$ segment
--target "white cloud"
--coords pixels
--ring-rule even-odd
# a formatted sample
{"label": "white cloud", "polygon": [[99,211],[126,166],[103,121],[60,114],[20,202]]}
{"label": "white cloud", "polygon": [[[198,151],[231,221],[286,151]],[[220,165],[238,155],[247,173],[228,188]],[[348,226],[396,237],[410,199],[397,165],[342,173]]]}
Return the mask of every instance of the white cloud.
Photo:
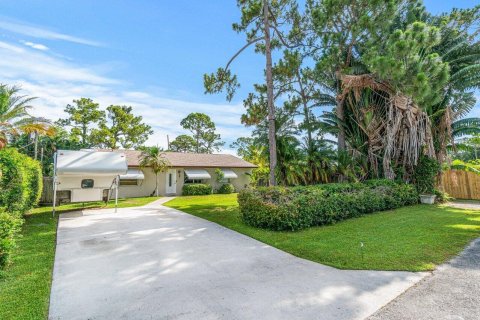
{"label": "white cloud", "polygon": [[49,55],[49,51],[32,50],[26,47],[21,47],[0,41],[0,82],[11,84],[22,85],[23,93],[39,98],[33,103],[35,107],[34,114],[55,120],[65,115],[63,110],[67,104],[80,97],[90,97],[104,107],[113,104],[133,106],[135,113],[143,116],[145,122],[151,126],[155,132],[146,143],[153,145],[167,146],[167,134],[171,140],[185,131],[180,127],[180,121],[191,112],[202,112],[208,114],[216,124],[222,139],[226,142],[223,152],[234,153],[229,146],[237,137],[250,135],[250,129],[246,128],[240,124],[240,117],[244,108],[238,104],[214,104],[193,102],[188,99],[174,99],[166,96],[166,90],[158,89],[147,91],[132,90],[127,83],[112,78],[98,72],[101,68],[96,68],[89,66],[80,66],[68,61]]}
{"label": "white cloud", "polygon": [[45,28],[28,24],[23,22],[18,21],[14,21],[5,17],[0,17],[0,29],[6,30],[15,33],[35,38],[51,40],[58,40],[70,42],[80,44],[92,46],[102,46],[102,44],[98,42],[77,37],[49,30]]}
{"label": "white cloud", "polygon": [[28,50],[28,48],[21,47],[0,41],[0,67],[3,77],[7,76],[10,78],[20,78],[26,76],[31,80],[40,81],[49,81],[51,80],[65,82],[80,82],[96,84],[112,84],[118,81],[91,72],[92,66],[87,67],[77,66],[63,61],[57,58],[49,56],[44,52]]}
{"label": "white cloud", "polygon": [[31,47],[31,48],[43,51],[45,51],[49,50],[49,48],[43,44],[35,43],[28,41],[21,40],[20,42],[26,46]]}

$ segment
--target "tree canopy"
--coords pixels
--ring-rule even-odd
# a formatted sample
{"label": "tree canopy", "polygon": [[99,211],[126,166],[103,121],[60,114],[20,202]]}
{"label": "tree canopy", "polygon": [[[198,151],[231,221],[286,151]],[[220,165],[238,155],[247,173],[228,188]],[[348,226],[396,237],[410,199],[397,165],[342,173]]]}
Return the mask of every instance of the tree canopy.
{"label": "tree canopy", "polygon": [[221,141],[220,134],[216,133],[216,126],[209,116],[203,113],[192,113],[180,121],[181,126],[186,130],[190,131],[192,135],[189,140],[185,135],[179,136],[180,140],[172,141],[174,148],[181,146],[183,150],[189,151],[192,150],[197,153],[212,153],[219,150],[219,148],[225,143]]}

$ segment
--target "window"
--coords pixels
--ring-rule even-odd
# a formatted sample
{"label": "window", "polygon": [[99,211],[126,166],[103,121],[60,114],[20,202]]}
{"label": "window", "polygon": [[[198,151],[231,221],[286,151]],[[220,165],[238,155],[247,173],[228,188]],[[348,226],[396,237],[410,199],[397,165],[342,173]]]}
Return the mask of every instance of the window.
{"label": "window", "polygon": [[81,182],[81,187],[82,189],[93,188],[94,186],[94,180],[92,179],[83,179]]}
{"label": "window", "polygon": [[138,180],[136,179],[120,179],[120,186],[137,186],[138,184]]}
{"label": "window", "polygon": [[189,179],[185,174],[184,184],[191,184],[198,183],[202,183],[202,180],[198,179]]}
{"label": "window", "polygon": [[169,187],[173,186],[172,185],[172,173],[169,173]]}

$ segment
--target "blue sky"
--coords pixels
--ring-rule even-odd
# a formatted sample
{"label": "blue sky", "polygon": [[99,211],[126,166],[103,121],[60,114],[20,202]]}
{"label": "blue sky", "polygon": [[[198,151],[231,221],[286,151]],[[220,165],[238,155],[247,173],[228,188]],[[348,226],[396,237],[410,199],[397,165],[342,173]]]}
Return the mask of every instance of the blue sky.
{"label": "blue sky", "polygon": [[[241,126],[239,118],[243,110],[241,102],[251,88],[253,83],[261,81],[263,64],[262,57],[251,52],[245,52],[231,67],[237,73],[242,86],[232,103],[225,102],[224,95],[204,95],[202,75],[224,65],[230,56],[243,44],[244,37],[231,31],[231,24],[238,20],[240,14],[234,0],[193,1],[189,0],[164,1],[142,0],[85,0],[79,1],[45,0],[2,0],[0,19],[0,82],[21,85],[25,93],[39,98],[35,103],[36,114],[55,119],[63,115],[63,107],[75,98],[91,97],[105,107],[111,104],[130,104],[156,132],[147,143],[166,146],[166,134],[172,139],[183,131],[179,125],[180,120],[192,111],[208,113],[216,123],[223,139],[227,142],[224,152],[230,152],[228,145],[238,137],[248,135],[250,130]],[[449,1],[425,0],[428,10],[437,13],[449,10],[453,7],[469,7],[479,4],[480,0],[465,0]],[[478,107],[473,113],[480,116]]]}

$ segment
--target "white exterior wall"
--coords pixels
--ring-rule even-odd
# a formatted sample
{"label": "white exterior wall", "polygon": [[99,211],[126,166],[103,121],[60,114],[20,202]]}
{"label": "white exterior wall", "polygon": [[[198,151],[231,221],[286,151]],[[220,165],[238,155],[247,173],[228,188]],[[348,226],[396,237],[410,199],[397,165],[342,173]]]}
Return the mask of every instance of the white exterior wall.
{"label": "white exterior wall", "polygon": [[[140,181],[138,185],[123,185],[119,187],[119,198],[142,197],[150,196],[155,189],[155,175],[150,168],[141,169],[146,179]],[[250,181],[250,176],[245,173],[251,173],[252,169],[246,168],[229,168],[237,174],[238,178],[229,180],[234,186],[236,191],[239,191],[249,185]],[[189,168],[175,168],[176,172],[176,194],[181,196],[184,182],[184,170]],[[163,196],[165,195],[167,180],[166,173],[159,173],[158,178],[159,194]],[[213,185],[214,191],[219,188],[221,184],[217,183],[216,179],[215,168],[204,168],[209,173],[212,178],[202,182]],[[201,168],[194,168],[197,169],[203,169]]]}
{"label": "white exterior wall", "polygon": [[[144,174],[144,180],[139,180],[138,185],[120,185],[119,190],[119,198],[143,197],[150,196],[154,192],[155,188],[155,175],[149,167],[144,169],[140,169]],[[159,195],[165,195],[166,178],[165,173],[159,173],[158,177]]]}

